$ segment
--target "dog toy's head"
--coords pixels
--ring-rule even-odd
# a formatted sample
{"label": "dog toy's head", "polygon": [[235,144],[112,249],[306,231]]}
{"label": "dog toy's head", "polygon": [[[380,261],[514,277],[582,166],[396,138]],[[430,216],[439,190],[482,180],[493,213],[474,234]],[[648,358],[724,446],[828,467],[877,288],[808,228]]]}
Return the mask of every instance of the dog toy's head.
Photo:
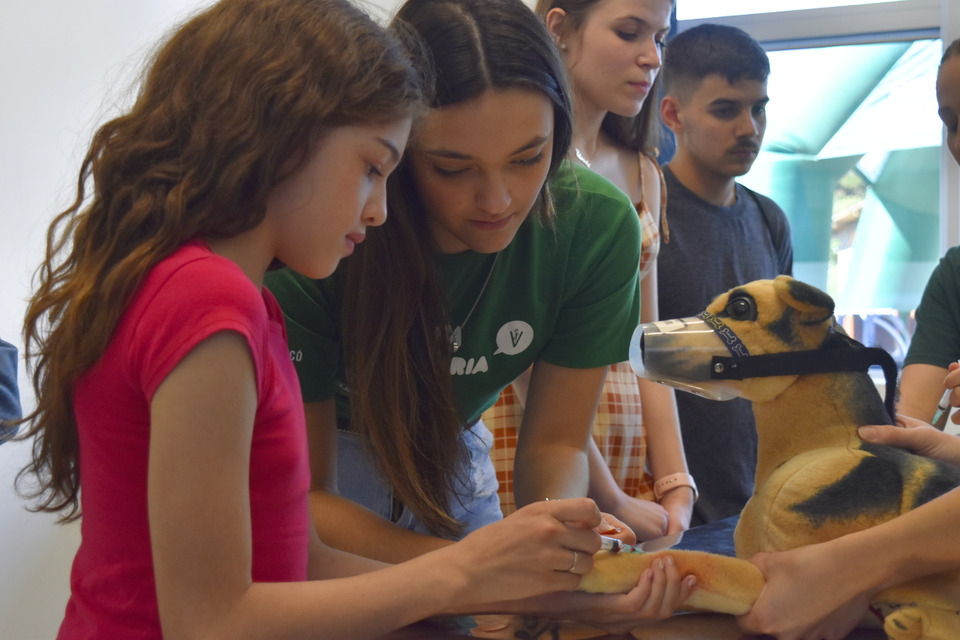
{"label": "dog toy's head", "polygon": [[830,296],[818,289],[787,276],[780,276],[773,280],[759,280],[735,288],[719,296],[698,317],[650,323],[638,327],[631,345],[631,362],[639,375],[713,399],[723,400],[742,396],[757,403],[772,400],[797,379],[797,375],[767,375],[742,379],[733,370],[751,356],[813,350],[821,347],[835,332],[834,303]]}

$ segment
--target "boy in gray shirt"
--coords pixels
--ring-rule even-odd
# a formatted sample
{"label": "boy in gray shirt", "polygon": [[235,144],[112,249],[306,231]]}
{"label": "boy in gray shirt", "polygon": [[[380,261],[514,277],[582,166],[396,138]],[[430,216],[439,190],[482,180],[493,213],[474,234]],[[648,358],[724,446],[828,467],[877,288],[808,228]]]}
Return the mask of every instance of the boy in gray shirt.
{"label": "boy in gray shirt", "polygon": [[[741,29],[705,23],[676,35],[667,47],[663,63],[664,96],[660,116],[676,137],[676,152],[664,171],[668,193],[667,218],[670,228],[670,242],[661,246],[658,267],[659,318],[668,319],[696,315],[717,295],[737,285],[792,272],[793,254],[789,224],[784,213],[773,201],[737,183],[735,179],[749,171],[759,151],[766,125],[768,59],[762,47]],[[683,441],[690,471],[701,490],[691,524],[700,524],[738,514],[753,491],[757,444],[755,424],[750,403],[742,399],[724,402],[710,401],[688,393],[676,394]]]}

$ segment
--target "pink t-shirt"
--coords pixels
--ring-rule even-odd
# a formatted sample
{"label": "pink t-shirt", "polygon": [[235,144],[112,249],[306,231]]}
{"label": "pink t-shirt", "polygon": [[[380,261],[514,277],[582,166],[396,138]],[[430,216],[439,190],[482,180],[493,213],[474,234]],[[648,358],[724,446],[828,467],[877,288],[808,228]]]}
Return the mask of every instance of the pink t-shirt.
{"label": "pink t-shirt", "polygon": [[252,580],[262,582],[305,580],[310,526],[308,511],[309,463],[300,387],[289,356],[282,314],[272,294],[253,285],[236,264],[211,252],[203,243],[186,244],[151,270],[121,318],[102,358],[75,386],[74,405],[79,432],[82,515],[82,541],[72,566],[70,598],[58,638],[161,638],[150,543],[147,504],[147,473],[150,432],[149,407],[155,390],[178,363],[195,345],[219,331],[234,331],[245,337],[253,358],[257,381],[258,401],[251,451],[249,487],[252,527]]}

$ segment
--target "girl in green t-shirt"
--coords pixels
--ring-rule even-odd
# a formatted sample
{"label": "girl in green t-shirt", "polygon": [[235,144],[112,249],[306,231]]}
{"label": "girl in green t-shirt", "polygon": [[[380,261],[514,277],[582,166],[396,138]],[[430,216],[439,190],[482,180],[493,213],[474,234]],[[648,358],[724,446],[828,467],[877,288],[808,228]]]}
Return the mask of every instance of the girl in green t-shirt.
{"label": "girl in green t-shirt", "polygon": [[[442,546],[500,516],[489,456],[489,433],[479,419],[505,386],[533,366],[522,432],[517,447],[514,490],[519,504],[588,494],[587,439],[607,365],[627,359],[628,341],[639,320],[639,221],[629,198],[604,178],[565,162],[572,134],[571,104],[563,64],[541,20],[518,0],[408,0],[398,11],[392,27],[399,34],[414,32],[434,81],[432,100],[388,186],[388,217],[331,279],[313,280],[282,270],[266,281],[286,314],[291,355],[300,376],[312,448],[314,522],[326,543],[385,561],[398,562]],[[669,614],[693,586],[668,565],[645,576],[630,595],[631,620]],[[632,541],[634,533],[610,517],[600,531]],[[588,568],[592,559],[579,556],[575,571]]]}

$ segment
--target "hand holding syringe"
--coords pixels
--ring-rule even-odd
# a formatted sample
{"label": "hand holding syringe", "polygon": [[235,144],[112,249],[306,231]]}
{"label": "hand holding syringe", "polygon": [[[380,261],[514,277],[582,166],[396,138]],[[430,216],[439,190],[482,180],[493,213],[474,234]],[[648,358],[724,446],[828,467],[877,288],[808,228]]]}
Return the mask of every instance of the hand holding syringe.
{"label": "hand holding syringe", "polygon": [[[944,391],[938,403],[936,411],[931,422],[935,426],[942,429],[945,422],[944,418],[951,406],[950,403],[950,398],[954,388],[950,387]],[[960,367],[960,361],[958,361],[958,367],[950,367],[949,370],[951,372]]]}

